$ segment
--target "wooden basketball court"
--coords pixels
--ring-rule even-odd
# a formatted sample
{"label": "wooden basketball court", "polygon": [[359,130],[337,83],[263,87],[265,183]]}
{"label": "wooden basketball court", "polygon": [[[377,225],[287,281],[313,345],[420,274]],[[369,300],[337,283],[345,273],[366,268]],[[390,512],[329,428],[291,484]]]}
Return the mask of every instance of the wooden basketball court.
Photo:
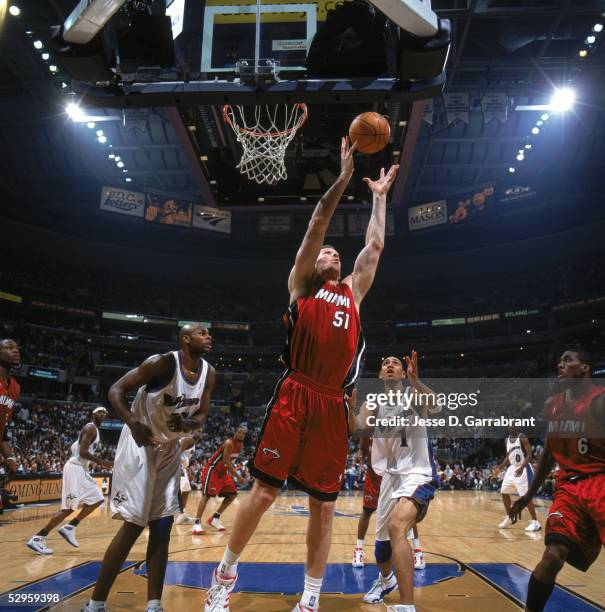
{"label": "wooden basketball court", "polygon": [[[529,573],[541,557],[543,549],[543,532],[528,534],[523,531],[527,521],[506,530],[497,529],[503,513],[499,495],[494,493],[440,491],[431,505],[427,518],[420,525],[421,544],[426,553],[427,569],[415,572],[417,609],[423,612],[477,611],[504,612],[522,609]],[[106,547],[118,527],[103,507],[78,527],[79,550],[71,547],[54,531],[46,540],[55,553],[51,556],[38,556],[24,545],[58,508],[57,504],[7,512],[1,518],[0,537],[0,610],[7,609],[8,593],[61,593],[61,602],[49,609],[75,612],[88,599]],[[301,589],[304,569],[307,497],[293,492],[280,496],[272,509],[266,514],[241,559],[238,592],[232,598],[232,610],[277,612],[291,610]],[[353,571],[350,564],[356,537],[357,521],[362,502],[360,494],[344,495],[338,499],[332,547],[321,600],[321,610],[338,612],[384,609],[361,603],[361,598],[377,575],[373,554],[373,518],[366,542],[367,566]],[[246,497],[244,492],[222,518],[227,528],[226,534],[209,531],[207,535],[192,537],[188,525],[174,526],[163,603],[166,611],[199,610],[215,563],[220,560],[237,507]],[[559,576],[559,583],[546,610],[583,611],[605,609],[605,555],[601,555],[593,567],[585,574],[566,566]],[[146,536],[144,532],[115,584],[108,603],[112,611],[145,610],[146,598],[145,556]],[[192,492],[187,510],[194,515],[200,493]],[[538,501],[538,518],[543,525],[548,503]],[[19,609],[41,610],[46,606],[36,604]],[[392,594],[386,600],[397,603]],[[209,504],[206,515],[216,506]]]}

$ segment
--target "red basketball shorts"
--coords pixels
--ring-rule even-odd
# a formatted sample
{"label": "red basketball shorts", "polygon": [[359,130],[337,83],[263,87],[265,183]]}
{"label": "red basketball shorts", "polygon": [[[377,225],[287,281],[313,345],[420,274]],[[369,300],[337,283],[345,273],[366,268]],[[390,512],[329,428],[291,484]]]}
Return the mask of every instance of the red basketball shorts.
{"label": "red basketball shorts", "polygon": [[348,407],[345,402],[343,389],[321,385],[297,372],[285,372],[276,387],[274,394],[269,403],[255,453],[251,474],[256,478],[276,488],[281,488],[286,479],[315,498],[322,501],[332,501],[336,499],[340,490],[348,451]]}
{"label": "red basketball shorts", "polygon": [[545,544],[563,543],[568,546],[570,551],[566,562],[582,571],[586,571],[598,556],[602,546],[605,546],[605,472],[581,479],[557,483],[557,488],[547,518],[545,532]]}
{"label": "red basketball shorts", "polygon": [[373,469],[369,467],[366,474],[363,493],[363,508],[368,510],[375,511],[377,507],[382,478],[375,473]]}
{"label": "red basketball shorts", "polygon": [[220,472],[213,466],[206,466],[203,470],[201,479],[202,485],[202,491],[204,496],[213,497],[237,494],[237,490],[233,479],[228,472]]}

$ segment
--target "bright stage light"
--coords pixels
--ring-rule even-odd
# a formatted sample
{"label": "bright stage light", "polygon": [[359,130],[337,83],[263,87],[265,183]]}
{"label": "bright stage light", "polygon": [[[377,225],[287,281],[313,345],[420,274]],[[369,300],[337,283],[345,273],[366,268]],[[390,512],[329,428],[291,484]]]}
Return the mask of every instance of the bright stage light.
{"label": "bright stage light", "polygon": [[567,88],[557,89],[553,94],[551,100],[551,106],[554,111],[561,112],[565,112],[571,109],[575,100],[576,95],[574,91]]}
{"label": "bright stage light", "polygon": [[66,107],[66,112],[71,119],[75,122],[82,121],[85,115],[81,108],[77,104],[73,103],[69,103]]}

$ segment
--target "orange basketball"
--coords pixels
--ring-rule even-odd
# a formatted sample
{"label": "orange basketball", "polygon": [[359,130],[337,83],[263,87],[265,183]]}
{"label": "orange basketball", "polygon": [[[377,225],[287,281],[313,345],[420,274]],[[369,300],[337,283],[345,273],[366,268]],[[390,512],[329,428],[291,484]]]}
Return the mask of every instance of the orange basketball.
{"label": "orange basketball", "polygon": [[349,137],[352,143],[357,142],[357,150],[362,153],[373,154],[379,152],[388,144],[390,137],[390,126],[387,118],[375,112],[366,112],[356,116],[349,128]]}

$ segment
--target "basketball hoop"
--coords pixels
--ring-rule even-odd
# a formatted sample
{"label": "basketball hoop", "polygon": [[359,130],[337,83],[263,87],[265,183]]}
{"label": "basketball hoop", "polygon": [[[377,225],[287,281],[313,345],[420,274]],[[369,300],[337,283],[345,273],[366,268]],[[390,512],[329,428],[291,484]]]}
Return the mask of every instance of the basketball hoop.
{"label": "basketball hoop", "polygon": [[223,119],[230,125],[243,148],[243,153],[237,168],[250,179],[260,184],[265,183],[271,185],[287,178],[285,163],[285,151],[298,130],[306,121],[308,113],[305,103],[297,103],[292,105],[282,104],[273,106],[265,105],[258,105],[251,107],[223,105]]}

